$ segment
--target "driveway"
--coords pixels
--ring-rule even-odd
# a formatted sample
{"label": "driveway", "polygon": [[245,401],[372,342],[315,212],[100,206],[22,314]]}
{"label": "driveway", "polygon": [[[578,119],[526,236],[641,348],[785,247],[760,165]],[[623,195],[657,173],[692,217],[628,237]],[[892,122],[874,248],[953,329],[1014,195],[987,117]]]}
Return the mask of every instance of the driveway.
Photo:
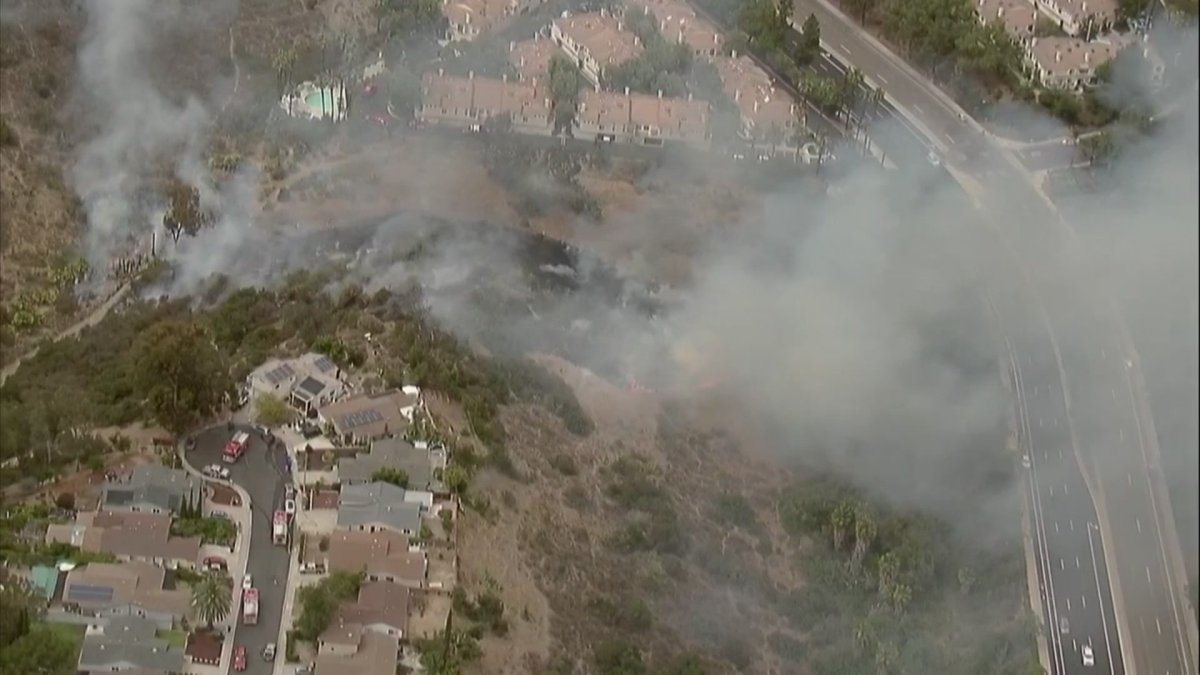
{"label": "driveway", "polygon": [[[195,445],[187,454],[188,461],[198,468],[214,463],[221,464],[222,451],[236,430],[247,431],[251,437],[249,448],[235,465],[227,465],[231,470],[231,479],[245,490],[251,499],[251,534],[247,570],[260,594],[259,621],[253,626],[238,625],[235,634],[235,644],[246,646],[249,666],[245,672],[251,675],[270,675],[273,665],[262,660],[261,653],[266,643],[277,642],[289,568],[289,548],[272,545],[271,521],[275,508],[282,508],[284,487],[290,478],[286,468],[286,450],[278,443],[271,450],[259,432],[248,426],[235,425],[232,429],[224,424],[198,433],[195,437]],[[283,645],[278,645],[277,659],[283,659]],[[240,605],[231,609],[232,613],[240,612]],[[235,579],[235,584],[241,584],[241,579]]]}

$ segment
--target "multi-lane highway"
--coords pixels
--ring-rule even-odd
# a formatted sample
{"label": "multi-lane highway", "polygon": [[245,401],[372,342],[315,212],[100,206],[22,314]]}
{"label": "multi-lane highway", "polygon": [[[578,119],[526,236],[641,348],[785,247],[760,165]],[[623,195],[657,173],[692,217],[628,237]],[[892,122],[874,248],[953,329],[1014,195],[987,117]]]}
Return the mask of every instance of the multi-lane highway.
{"label": "multi-lane highway", "polygon": [[1053,674],[1083,672],[1082,644],[1091,644],[1096,662],[1089,672],[1183,675],[1196,674],[1196,623],[1187,602],[1181,554],[1158,460],[1152,420],[1139,383],[1137,358],[1102,290],[1075,283],[1072,236],[1054,208],[1034,186],[1029,171],[1059,163],[1067,149],[1036,148],[1019,156],[1002,148],[940,90],[838,10],[820,0],[794,0],[797,22],[813,12],[821,23],[824,55],[817,68],[844,72],[850,63],[861,71],[870,85],[883,89],[889,102],[881,111],[902,121],[888,133],[873,133],[875,140],[898,163],[920,162],[932,150],[994,220],[995,231],[1011,254],[1010,276],[1025,279],[1023,297],[1000,302],[1003,320],[1012,324],[1013,380],[1018,385],[1023,448],[1029,456],[1030,506],[1035,524],[1038,575]]}

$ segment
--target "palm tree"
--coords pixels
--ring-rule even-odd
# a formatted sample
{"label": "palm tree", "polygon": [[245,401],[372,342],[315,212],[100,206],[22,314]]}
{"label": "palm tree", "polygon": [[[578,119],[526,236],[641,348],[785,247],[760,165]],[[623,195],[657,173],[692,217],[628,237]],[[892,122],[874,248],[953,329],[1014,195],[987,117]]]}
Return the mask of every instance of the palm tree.
{"label": "palm tree", "polygon": [[197,617],[204,621],[207,627],[211,631],[215,622],[221,621],[229,614],[232,602],[231,585],[224,574],[214,571],[210,571],[205,573],[192,589],[191,606]]}
{"label": "palm tree", "polygon": [[875,659],[876,672],[880,675],[887,675],[899,657],[899,651],[895,643],[888,641],[878,643],[875,654]]}
{"label": "palm tree", "polygon": [[851,558],[851,567],[856,570],[860,567],[862,560],[876,537],[876,526],[873,516],[867,508],[860,506],[855,512],[855,542]]}
{"label": "palm tree", "polygon": [[834,509],[831,514],[831,520],[833,539],[833,548],[837,551],[841,551],[845,542],[846,536],[849,530],[853,526],[854,516],[854,511],[852,506],[846,502],[841,502]]}
{"label": "palm tree", "polygon": [[899,562],[898,558],[894,552],[889,551],[880,556],[878,563],[878,588],[880,597],[886,599],[890,596],[891,591],[898,577],[899,567]]}
{"label": "palm tree", "polygon": [[902,583],[898,583],[893,586],[891,591],[890,598],[892,609],[898,614],[903,613],[911,600],[913,595],[912,588],[906,584]]}
{"label": "palm tree", "polygon": [[294,41],[293,43],[277,51],[272,60],[272,67],[276,75],[278,84],[281,91],[286,91],[294,82],[294,70],[299,57],[297,45]]}

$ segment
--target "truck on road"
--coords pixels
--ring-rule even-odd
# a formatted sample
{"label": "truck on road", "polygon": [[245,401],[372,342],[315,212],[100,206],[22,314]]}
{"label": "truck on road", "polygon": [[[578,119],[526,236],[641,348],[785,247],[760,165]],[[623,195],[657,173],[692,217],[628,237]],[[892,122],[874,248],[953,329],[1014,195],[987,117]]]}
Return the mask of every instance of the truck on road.
{"label": "truck on road", "polygon": [[245,452],[249,443],[249,433],[242,431],[236,433],[225,447],[223,453],[223,461],[227,463],[234,463],[238,461]]}
{"label": "truck on road", "polygon": [[286,546],[288,542],[289,519],[287,513],[282,510],[276,510],[274,513],[272,531],[274,545],[281,546]]}
{"label": "truck on road", "polygon": [[256,625],[258,620],[259,591],[254,588],[248,588],[243,591],[243,625]]}

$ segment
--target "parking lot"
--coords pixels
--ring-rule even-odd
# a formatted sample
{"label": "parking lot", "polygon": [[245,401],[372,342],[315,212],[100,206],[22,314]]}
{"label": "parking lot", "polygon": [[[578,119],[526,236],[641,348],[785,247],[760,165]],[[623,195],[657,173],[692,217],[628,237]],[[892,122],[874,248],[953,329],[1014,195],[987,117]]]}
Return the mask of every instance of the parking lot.
{"label": "parking lot", "polygon": [[[186,452],[189,463],[200,470],[215,463],[230,469],[232,481],[241,486],[250,497],[251,517],[250,547],[247,568],[260,595],[259,619],[256,626],[243,626],[239,615],[234,645],[245,645],[247,652],[247,674],[266,675],[273,672],[273,664],[262,659],[262,651],[266,645],[277,641],[289,567],[289,551],[287,547],[273,545],[271,528],[274,510],[283,508],[285,483],[291,483],[286,451],[280,443],[271,448],[262,435],[251,427],[222,425],[197,433],[193,446]],[[222,451],[236,431],[249,431],[250,439],[246,453],[234,464],[223,464]],[[230,614],[240,614],[241,595],[238,591]],[[279,644],[276,658],[282,660],[284,645]],[[235,585],[240,588],[242,579],[235,579]]]}

